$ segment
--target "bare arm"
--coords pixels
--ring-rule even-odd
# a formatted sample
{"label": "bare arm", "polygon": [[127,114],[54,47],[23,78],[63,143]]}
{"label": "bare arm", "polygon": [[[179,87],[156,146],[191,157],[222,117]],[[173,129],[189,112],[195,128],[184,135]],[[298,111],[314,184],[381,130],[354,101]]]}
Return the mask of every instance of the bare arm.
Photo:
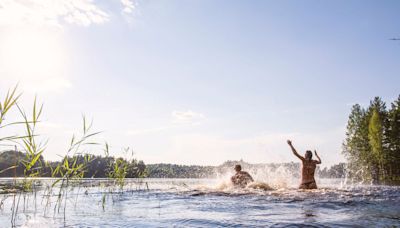
{"label": "bare arm", "polygon": [[290,146],[292,151],[294,155],[298,157],[300,160],[304,161],[305,160],[304,157],[303,157],[297,153],[296,149],[294,148],[291,141],[289,140],[287,140],[288,145]]}
{"label": "bare arm", "polygon": [[321,160],[316,151],[315,149],[314,152],[318,160],[316,164],[321,164]]}
{"label": "bare arm", "polygon": [[248,172],[247,175],[250,181],[253,182],[254,182],[254,180],[250,174]]}

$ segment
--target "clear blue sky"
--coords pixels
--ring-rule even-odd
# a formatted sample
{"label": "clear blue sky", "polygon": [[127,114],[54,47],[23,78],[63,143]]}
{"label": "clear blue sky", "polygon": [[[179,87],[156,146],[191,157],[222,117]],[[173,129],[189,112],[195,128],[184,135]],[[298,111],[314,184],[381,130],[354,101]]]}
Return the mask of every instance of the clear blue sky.
{"label": "clear blue sky", "polygon": [[57,154],[63,154],[72,132],[79,130],[81,113],[93,118],[95,129],[104,131],[99,141],[107,140],[113,146],[112,155],[119,155],[120,147],[129,146],[134,148],[136,157],[148,163],[162,162],[186,164],[219,164],[226,160],[241,159],[251,162],[281,162],[296,161],[286,144],[286,139],[291,138],[300,151],[316,148],[326,166],[344,160],[340,154],[348,114],[353,103],[365,105],[375,96],[380,96],[387,102],[393,101],[400,94],[400,41],[391,41],[390,38],[400,37],[400,1],[137,1],[84,1],[68,8],[69,1],[62,1],[54,5],[47,5],[48,1],[25,5],[8,1],[0,1],[0,77],[2,94],[18,81],[25,95],[22,102],[30,103],[35,92],[45,104],[42,132],[49,140],[45,157],[53,160],[58,159]]}

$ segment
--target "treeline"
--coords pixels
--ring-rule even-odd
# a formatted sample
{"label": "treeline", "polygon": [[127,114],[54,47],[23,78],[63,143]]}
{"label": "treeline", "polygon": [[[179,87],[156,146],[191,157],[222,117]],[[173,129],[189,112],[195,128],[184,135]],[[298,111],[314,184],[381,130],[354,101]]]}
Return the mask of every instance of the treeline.
{"label": "treeline", "polygon": [[[218,166],[203,166],[187,165],[165,164],[150,164],[146,165],[146,176],[152,178],[214,178],[220,175],[222,175],[228,172],[233,172],[233,168],[236,164],[240,164],[244,170],[246,170],[253,174],[260,172],[269,172],[274,173],[278,171],[278,169],[282,169],[296,177],[300,177],[300,163],[280,163],[258,164],[252,164],[241,161],[227,161]],[[346,167],[344,163],[339,163],[341,164],[334,165],[329,168],[326,167],[322,170],[318,168],[316,172],[319,177],[324,178],[341,178],[345,177]]]}
{"label": "treeline", "polygon": [[[283,169],[287,172],[291,173],[297,178],[300,173],[300,163],[280,163],[258,164],[252,164],[242,161],[227,161],[218,166],[181,165],[173,164],[151,164],[145,165],[144,161],[133,159],[129,161],[122,158],[115,158],[110,156],[80,155],[70,157],[66,157],[60,161],[45,161],[41,155],[32,170],[37,173],[36,177],[61,177],[62,172],[53,172],[58,167],[64,167],[65,159],[72,166],[77,167],[82,165],[82,177],[87,178],[106,178],[110,177],[111,173],[115,171],[115,164],[124,168],[123,172],[125,178],[138,178],[142,177],[157,178],[213,178],[221,174],[233,171],[233,167],[237,164],[241,165],[243,169],[252,172],[269,172],[274,173],[279,169]],[[26,169],[23,163],[26,159],[26,154],[18,151],[5,151],[0,154],[0,177],[26,177],[31,173],[24,173]],[[346,168],[344,162],[327,168],[321,169],[317,168],[316,174],[322,178],[341,178],[345,176]]]}
{"label": "treeline", "polygon": [[329,168],[326,167],[322,169],[317,168],[317,175],[321,178],[344,178],[346,175],[346,164],[344,163],[338,163],[340,164],[333,165]]}
{"label": "treeline", "polygon": [[[83,171],[83,178],[104,178],[109,177],[115,169],[115,165],[117,165],[123,169],[122,171],[126,178],[135,178],[147,176],[146,170],[146,166],[143,161],[134,159],[129,161],[123,158],[115,158],[110,156],[80,155],[70,157],[66,157],[59,161],[45,161],[41,155],[38,160],[32,168],[33,172],[37,173],[36,177],[60,177],[64,172],[53,172],[59,167],[65,167],[60,164],[69,164],[69,166],[77,167],[81,166]],[[23,164],[26,160],[26,154],[18,151],[5,151],[0,154],[0,177],[25,177],[30,175],[26,171],[26,166]]]}
{"label": "treeline", "polygon": [[162,164],[151,164],[147,165],[147,176],[151,178],[208,178],[213,176],[215,170],[213,166],[208,166],[186,165],[166,164],[160,163]]}
{"label": "treeline", "polygon": [[377,97],[370,101],[369,106],[365,108],[357,104],[352,107],[347,126],[346,138],[343,145],[343,152],[348,161],[348,169],[351,177],[368,183],[381,184],[400,184],[400,95],[397,100],[391,103],[389,110],[381,98]]}

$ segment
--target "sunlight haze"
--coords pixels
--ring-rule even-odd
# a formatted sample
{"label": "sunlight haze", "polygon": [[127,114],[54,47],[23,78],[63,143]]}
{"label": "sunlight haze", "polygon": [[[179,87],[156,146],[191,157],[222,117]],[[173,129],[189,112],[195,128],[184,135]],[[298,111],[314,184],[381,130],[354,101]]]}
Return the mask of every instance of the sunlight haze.
{"label": "sunlight haze", "polygon": [[[104,132],[96,138],[102,143],[106,141],[111,145],[111,155],[121,156],[121,147],[134,148],[135,156],[146,163],[164,163],[210,165],[218,165],[227,160],[242,160],[253,163],[297,162],[286,142],[289,138],[302,155],[309,149],[318,151],[323,161],[322,165],[327,166],[345,161],[341,153],[347,121],[351,106],[356,103],[366,105],[376,95],[389,103],[396,99],[400,91],[400,41],[389,40],[400,36],[400,29],[394,21],[400,21],[400,2],[356,1],[210,1],[129,1],[91,1],[87,0],[69,1],[18,1],[0,0],[0,91],[2,95],[15,85],[24,93],[20,104],[31,106],[35,94],[44,105],[39,131],[43,140],[49,140],[43,156],[50,160],[58,160],[67,148],[73,133],[81,130],[81,118],[83,114],[93,121],[93,130]],[[104,154],[100,145],[93,153]]]}

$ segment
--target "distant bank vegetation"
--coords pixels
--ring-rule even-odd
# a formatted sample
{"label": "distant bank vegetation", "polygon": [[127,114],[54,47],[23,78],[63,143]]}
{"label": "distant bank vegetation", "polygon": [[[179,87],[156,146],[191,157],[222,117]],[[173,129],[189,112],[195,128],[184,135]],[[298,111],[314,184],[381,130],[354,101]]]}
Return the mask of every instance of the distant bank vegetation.
{"label": "distant bank vegetation", "polygon": [[[252,164],[241,161],[227,161],[218,166],[198,166],[194,165],[190,166],[186,165],[166,164],[152,164],[146,165],[146,173],[147,177],[156,178],[214,178],[225,174],[229,172],[233,172],[233,167],[237,164],[241,164],[244,170],[248,171],[254,175],[260,172],[265,172],[261,175],[274,175],[279,172],[286,172],[295,177],[299,177],[300,171],[300,163],[279,163],[257,164]],[[341,178],[345,177],[346,171],[344,162],[339,164],[334,165],[329,168],[319,169],[319,166],[316,172],[319,177],[324,178]]]}
{"label": "distant bank vegetation", "polygon": [[[78,155],[71,157],[66,157],[59,161],[45,161],[42,155],[32,169],[40,171],[37,177],[61,177],[62,172],[58,172],[54,173],[55,170],[63,164],[67,159],[69,164],[75,164],[75,166],[85,165],[82,171],[82,178],[108,178],[114,170],[114,165],[117,164],[122,167],[124,167],[125,177],[128,178],[137,178],[146,176],[146,166],[143,161],[134,159],[129,160],[122,158],[116,158],[108,156],[82,155]],[[0,177],[25,177],[26,174],[24,173],[25,167],[23,163],[26,157],[25,153],[13,151],[5,151],[0,154],[0,170],[4,170],[0,173]]]}
{"label": "distant bank vegetation", "polygon": [[343,152],[348,161],[348,168],[350,177],[367,183],[380,184],[400,184],[400,95],[395,101],[390,104],[390,108],[387,108],[385,103],[381,98],[377,97],[370,101],[369,106],[365,108],[358,104],[356,104],[352,107],[347,126],[346,138],[343,145]]}
{"label": "distant bank vegetation", "polygon": [[[173,164],[150,164],[146,165],[143,161],[134,159],[129,161],[123,158],[118,158],[101,156],[87,155],[89,158],[78,154],[77,156],[65,158],[60,161],[45,161],[41,155],[33,170],[40,170],[39,177],[61,177],[60,173],[52,174],[57,167],[64,163],[64,159],[68,159],[68,163],[73,164],[74,162],[77,166],[84,164],[85,168],[82,174],[82,178],[108,178],[114,170],[113,165],[117,164],[125,164],[125,178],[140,178],[144,177],[155,178],[214,178],[229,172],[232,172],[233,168],[236,164],[241,164],[244,169],[252,171],[262,172],[264,171],[273,173],[280,169],[284,169],[285,172],[289,172],[295,176],[299,176],[300,163],[280,163],[258,164],[252,164],[241,161],[227,161],[218,166],[181,165]],[[26,154],[16,151],[5,151],[0,153],[0,170],[3,170],[0,177],[25,177],[24,171],[25,167],[23,164]],[[345,163],[340,163],[329,168],[317,169],[317,176],[324,178],[341,178],[345,176]],[[9,167],[13,167],[11,170]]]}

